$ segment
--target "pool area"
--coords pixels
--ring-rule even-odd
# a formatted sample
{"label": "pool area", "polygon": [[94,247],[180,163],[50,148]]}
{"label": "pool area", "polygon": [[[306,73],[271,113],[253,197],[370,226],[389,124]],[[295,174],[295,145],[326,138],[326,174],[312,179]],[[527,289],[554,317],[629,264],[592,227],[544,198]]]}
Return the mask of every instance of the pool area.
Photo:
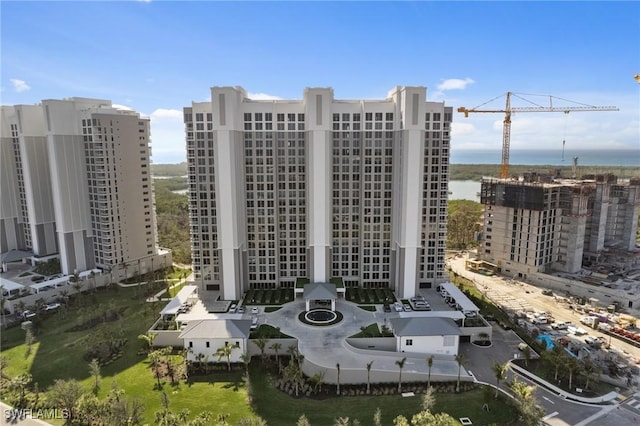
{"label": "pool area", "polygon": [[309,322],[313,324],[326,324],[332,322],[337,319],[337,314],[331,310],[325,309],[315,309],[305,313],[305,319]]}

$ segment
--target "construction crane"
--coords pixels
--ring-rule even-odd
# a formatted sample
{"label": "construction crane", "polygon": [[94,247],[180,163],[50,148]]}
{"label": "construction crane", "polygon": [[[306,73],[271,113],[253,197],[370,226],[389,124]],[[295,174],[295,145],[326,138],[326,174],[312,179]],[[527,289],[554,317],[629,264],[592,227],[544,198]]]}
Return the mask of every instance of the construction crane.
{"label": "construction crane", "polygon": [[[492,99],[476,107],[469,109],[465,107],[459,107],[457,111],[463,113],[467,117],[472,113],[505,113],[505,117],[503,121],[503,134],[502,155],[500,177],[507,178],[509,174],[509,158],[510,144],[511,122],[511,115],[515,113],[540,112],[561,112],[565,114],[576,111],[618,111],[619,109],[613,106],[592,106],[548,95],[543,95],[549,98],[549,102],[548,106],[539,105],[512,92],[506,92],[506,105],[504,109],[481,109],[479,108],[497,99],[501,96]],[[517,107],[511,107],[511,100],[512,96],[523,100],[535,106]],[[567,107],[563,106],[559,107],[553,107],[553,99],[579,104],[580,106]]]}

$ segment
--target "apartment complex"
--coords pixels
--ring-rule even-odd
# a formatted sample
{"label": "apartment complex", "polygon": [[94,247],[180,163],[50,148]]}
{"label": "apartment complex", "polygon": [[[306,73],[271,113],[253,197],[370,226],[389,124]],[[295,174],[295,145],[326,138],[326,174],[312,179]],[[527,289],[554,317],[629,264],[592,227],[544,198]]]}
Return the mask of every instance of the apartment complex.
{"label": "apartment complex", "polygon": [[63,275],[98,267],[109,268],[140,259],[151,259],[157,254],[154,203],[150,169],[149,120],[134,112],[114,108],[109,100],[77,98],[60,100],[45,100],[39,105],[2,106],[0,189],[3,195],[0,210],[0,252],[19,250],[33,253],[36,258],[59,257]]}
{"label": "apartment complex", "polygon": [[634,179],[621,183],[612,175],[585,176],[583,180],[559,179],[533,174],[529,174],[517,179],[504,179],[484,178],[481,187],[481,201],[485,206],[484,229],[478,255],[482,259],[492,263],[504,273],[522,276],[536,272],[546,272],[557,271],[573,273],[580,271],[584,256],[593,256],[605,248],[632,250],[635,246],[638,214],[640,210],[640,180]]}
{"label": "apartment complex", "polygon": [[431,286],[443,280],[447,216],[448,166],[452,109],[441,102],[427,102],[425,87],[395,87],[384,100],[336,100],[331,88],[307,88],[301,100],[252,101],[241,87],[212,87],[210,102],[194,103],[184,109],[189,182],[192,253],[196,278],[204,294],[220,294],[223,299],[237,299],[249,288],[293,287],[298,279],[321,282],[340,277],[346,285],[394,288],[402,298],[413,296],[418,288]]}

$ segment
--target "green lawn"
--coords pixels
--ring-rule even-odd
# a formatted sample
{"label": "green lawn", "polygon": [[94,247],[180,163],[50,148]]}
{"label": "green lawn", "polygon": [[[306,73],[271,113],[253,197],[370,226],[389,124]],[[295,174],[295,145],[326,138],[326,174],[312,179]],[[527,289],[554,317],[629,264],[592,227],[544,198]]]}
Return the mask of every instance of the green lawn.
{"label": "green lawn", "polygon": [[[11,377],[28,371],[41,390],[48,389],[56,379],[78,379],[88,391],[91,385],[88,363],[83,358],[88,342],[100,335],[109,333],[128,340],[121,358],[101,368],[102,380],[99,395],[103,399],[116,381],[128,398],[137,397],[145,404],[145,421],[152,425],[155,412],[161,408],[160,396],[146,356],[141,354],[142,343],[137,336],[146,332],[155,319],[163,305],[145,303],[142,289],[134,288],[101,290],[96,293],[84,293],[80,299],[73,302],[67,311],[40,318],[34,344],[30,355],[26,358],[25,331],[17,328],[2,331],[2,356],[6,357],[8,365],[4,372]],[[363,425],[370,424],[376,408],[381,407],[383,414],[383,425],[391,424],[393,418],[400,414],[408,417],[419,410],[421,397],[403,398],[399,396],[369,397],[338,397],[321,400],[292,398],[274,388],[270,383],[271,378],[259,361],[251,364],[251,396],[242,378],[240,365],[232,373],[215,372],[204,377],[192,377],[189,382],[173,386],[167,380],[163,380],[163,387],[169,399],[169,409],[176,412],[188,407],[192,417],[207,409],[215,415],[226,414],[231,424],[236,424],[240,418],[256,414],[264,418],[271,425],[293,425],[303,412],[315,426],[330,425],[337,416],[347,416],[359,419]],[[512,408],[495,401],[491,402],[492,410],[490,414],[482,411],[483,396],[481,391],[472,391],[462,395],[446,394],[437,395],[436,411],[447,411],[455,417],[468,416],[477,424],[508,424],[508,419],[515,417]],[[85,331],[72,332],[68,330],[100,312],[113,306],[124,307],[123,317],[116,321],[99,324]],[[278,331],[264,326],[255,331],[270,334]]]}
{"label": "green lawn", "polygon": [[[376,408],[380,408],[382,412],[382,425],[391,425],[395,416],[402,415],[409,418],[421,409],[421,396],[405,397],[398,395],[380,396],[334,397],[321,400],[302,398],[294,398],[282,392],[274,390],[270,383],[273,378],[257,363],[252,363],[250,377],[254,412],[267,421],[268,425],[294,425],[299,417],[304,413],[313,426],[332,425],[337,417],[348,417],[352,420],[358,419],[363,426],[373,424],[373,418]],[[514,408],[499,400],[489,401],[490,413],[481,409],[484,402],[483,389],[478,389],[461,394],[436,394],[435,412],[447,412],[455,418],[470,417],[474,424],[484,425],[488,424],[505,425],[515,424],[510,422],[516,417]]]}
{"label": "green lawn", "polygon": [[[141,361],[141,357],[137,354],[142,346],[137,336],[146,332],[148,327],[155,321],[163,304],[155,304],[145,303],[143,289],[133,288],[114,288],[108,290],[100,289],[97,293],[89,292],[83,293],[81,297],[72,301],[69,308],[45,317],[40,316],[34,323],[36,343],[29,358],[25,358],[25,331],[18,327],[4,330],[2,334],[2,355],[6,357],[8,362],[7,373],[14,376],[28,370],[42,389],[50,386],[56,379],[69,378],[84,380],[89,376],[87,362],[82,358],[87,349],[90,340],[98,336],[110,333],[120,338],[126,338],[129,342],[124,346],[123,356],[114,362],[102,368],[104,376],[108,376],[127,369]],[[123,317],[119,320],[98,325],[88,330],[73,332],[67,330],[94,316],[101,311],[113,306],[124,307]]]}

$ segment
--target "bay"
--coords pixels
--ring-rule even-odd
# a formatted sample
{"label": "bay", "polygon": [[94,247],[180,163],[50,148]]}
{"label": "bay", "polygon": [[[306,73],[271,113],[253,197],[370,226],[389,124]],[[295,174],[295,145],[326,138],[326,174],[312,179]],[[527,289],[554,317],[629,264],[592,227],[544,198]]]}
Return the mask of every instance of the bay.
{"label": "bay", "polygon": [[[571,166],[573,162],[573,157],[578,157],[578,165],[601,166],[623,166],[640,167],[640,144],[638,149],[620,150],[584,150],[566,149],[563,154],[562,149],[550,150],[511,150],[509,158],[509,164],[528,165],[542,165]],[[501,164],[501,150],[459,150],[451,149],[450,163],[455,164]]]}

